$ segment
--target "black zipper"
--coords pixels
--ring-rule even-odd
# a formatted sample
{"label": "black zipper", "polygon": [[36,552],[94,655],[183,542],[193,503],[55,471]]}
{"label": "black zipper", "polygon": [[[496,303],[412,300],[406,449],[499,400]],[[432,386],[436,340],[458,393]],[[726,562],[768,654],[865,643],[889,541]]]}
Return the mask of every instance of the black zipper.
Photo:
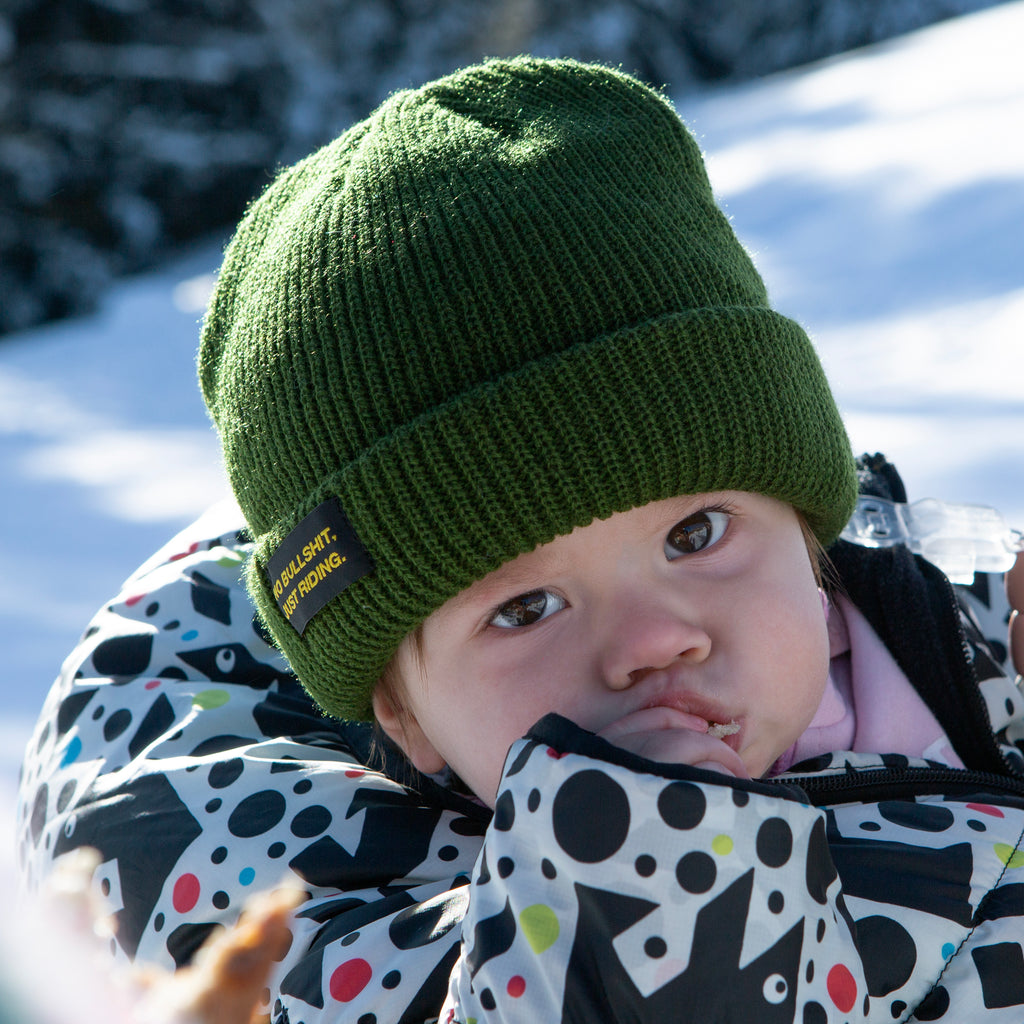
{"label": "black zipper", "polygon": [[929,795],[949,797],[977,796],[983,802],[986,794],[1019,796],[1024,806],[1024,778],[983,771],[942,767],[906,766],[889,768],[851,769],[842,774],[783,775],[772,781],[796,786],[807,795],[810,803],[815,806],[862,802],[875,802],[881,799],[903,799]]}

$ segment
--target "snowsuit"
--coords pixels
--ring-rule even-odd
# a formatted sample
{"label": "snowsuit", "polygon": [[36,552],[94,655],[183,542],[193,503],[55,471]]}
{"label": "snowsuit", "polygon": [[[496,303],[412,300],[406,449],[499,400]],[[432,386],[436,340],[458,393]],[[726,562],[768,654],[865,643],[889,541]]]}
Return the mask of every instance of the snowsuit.
{"label": "snowsuit", "polygon": [[[423,1021],[722,1021],[795,1022],[927,1020],[1020,1022],[1024,1007],[1024,700],[1005,670],[1005,606],[998,580],[980,576],[968,592],[904,549],[870,551],[840,542],[831,552],[846,589],[935,714],[967,768],[961,771],[900,755],[839,752],[801,763],[775,780],[742,781],[684,766],[658,765],[618,749],[556,715],[544,719],[508,753],[495,812],[406,767],[369,725],[331,721],[320,715],[261,632],[238,575],[249,546],[235,508],[213,509],[140,569],[94,620],[51,691],[25,759],[19,824],[22,864],[37,882],[58,854],[84,844],[101,850],[100,884],[117,913],[119,955],[173,967],[185,963],[212,930],[234,920],[247,894],[296,875],[309,894],[296,917],[292,947],[273,977],[269,1009],[275,1024],[349,1021],[364,1024]],[[895,472],[877,456],[863,465],[864,488],[905,501]]]}

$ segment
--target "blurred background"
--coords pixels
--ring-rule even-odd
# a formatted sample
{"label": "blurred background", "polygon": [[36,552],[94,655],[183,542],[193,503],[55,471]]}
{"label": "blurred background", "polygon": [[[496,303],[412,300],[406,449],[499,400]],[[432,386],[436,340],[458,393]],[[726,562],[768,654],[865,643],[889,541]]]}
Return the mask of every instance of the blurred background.
{"label": "blurred background", "polygon": [[231,225],[278,165],[291,163],[369,112],[392,90],[418,84],[483,57],[527,52],[595,59],[619,65],[678,97],[710,85],[746,80],[892,37],[943,19],[989,6],[990,0],[422,0],[5,0],[0,9],[0,334],[90,309],[113,277],[153,265],[182,243]]}
{"label": "blurred background", "polygon": [[773,304],[808,327],[822,356],[856,450],[883,450],[898,464],[912,496],[994,504],[1014,526],[1024,523],[1024,0],[469,0],[3,0],[0,4],[0,697],[0,807],[48,688],[93,613],[158,546],[227,491],[213,434],[195,384],[194,357],[201,317],[225,240],[247,202],[284,166],[336,135],[398,87],[413,86],[489,54],[562,54],[619,64],[668,92],[705,150],[712,185],[768,284]]}

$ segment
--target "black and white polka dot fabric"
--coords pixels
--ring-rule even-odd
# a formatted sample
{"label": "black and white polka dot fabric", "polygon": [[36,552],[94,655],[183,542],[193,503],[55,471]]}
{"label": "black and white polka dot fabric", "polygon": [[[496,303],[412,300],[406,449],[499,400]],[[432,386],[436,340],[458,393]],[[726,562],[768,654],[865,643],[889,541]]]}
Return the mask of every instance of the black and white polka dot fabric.
{"label": "black and white polka dot fabric", "polygon": [[740,782],[686,767],[659,766],[631,757],[556,717],[546,718],[510,751],[495,814],[384,756],[375,761],[370,727],[330,721],[318,713],[256,623],[240,575],[249,549],[236,508],[213,510],[142,567],[95,618],[52,689],[26,756],[18,821],[20,859],[29,880],[38,884],[61,853],[86,844],[101,851],[96,880],[119,925],[112,955],[172,967],[186,963],[210,932],[235,920],[247,895],[295,879],[308,893],[295,918],[291,948],[274,973],[265,1006],[275,1024],[509,1021],[851,1021],[1024,1019],[1024,796],[1017,743],[1024,734],[1024,703],[1003,670],[996,629],[1005,613],[979,582],[950,612],[961,624],[946,642],[969,670],[980,699],[964,709],[1000,752],[995,770],[961,772],[896,755],[837,753],[803,764],[777,782]]}

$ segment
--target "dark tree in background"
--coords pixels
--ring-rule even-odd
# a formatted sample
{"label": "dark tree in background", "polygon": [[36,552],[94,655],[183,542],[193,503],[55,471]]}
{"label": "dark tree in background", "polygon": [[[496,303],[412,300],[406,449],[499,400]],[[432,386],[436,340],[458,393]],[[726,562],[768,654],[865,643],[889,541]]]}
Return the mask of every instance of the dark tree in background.
{"label": "dark tree in background", "polygon": [[189,239],[228,229],[276,170],[328,140],[397,88],[412,86],[481,58],[524,52],[595,59],[618,64],[677,96],[703,84],[750,78],[867,44],[958,14],[993,5],[991,0],[109,0],[5,0],[0,9],[0,333],[86,310],[113,276],[149,266]]}

